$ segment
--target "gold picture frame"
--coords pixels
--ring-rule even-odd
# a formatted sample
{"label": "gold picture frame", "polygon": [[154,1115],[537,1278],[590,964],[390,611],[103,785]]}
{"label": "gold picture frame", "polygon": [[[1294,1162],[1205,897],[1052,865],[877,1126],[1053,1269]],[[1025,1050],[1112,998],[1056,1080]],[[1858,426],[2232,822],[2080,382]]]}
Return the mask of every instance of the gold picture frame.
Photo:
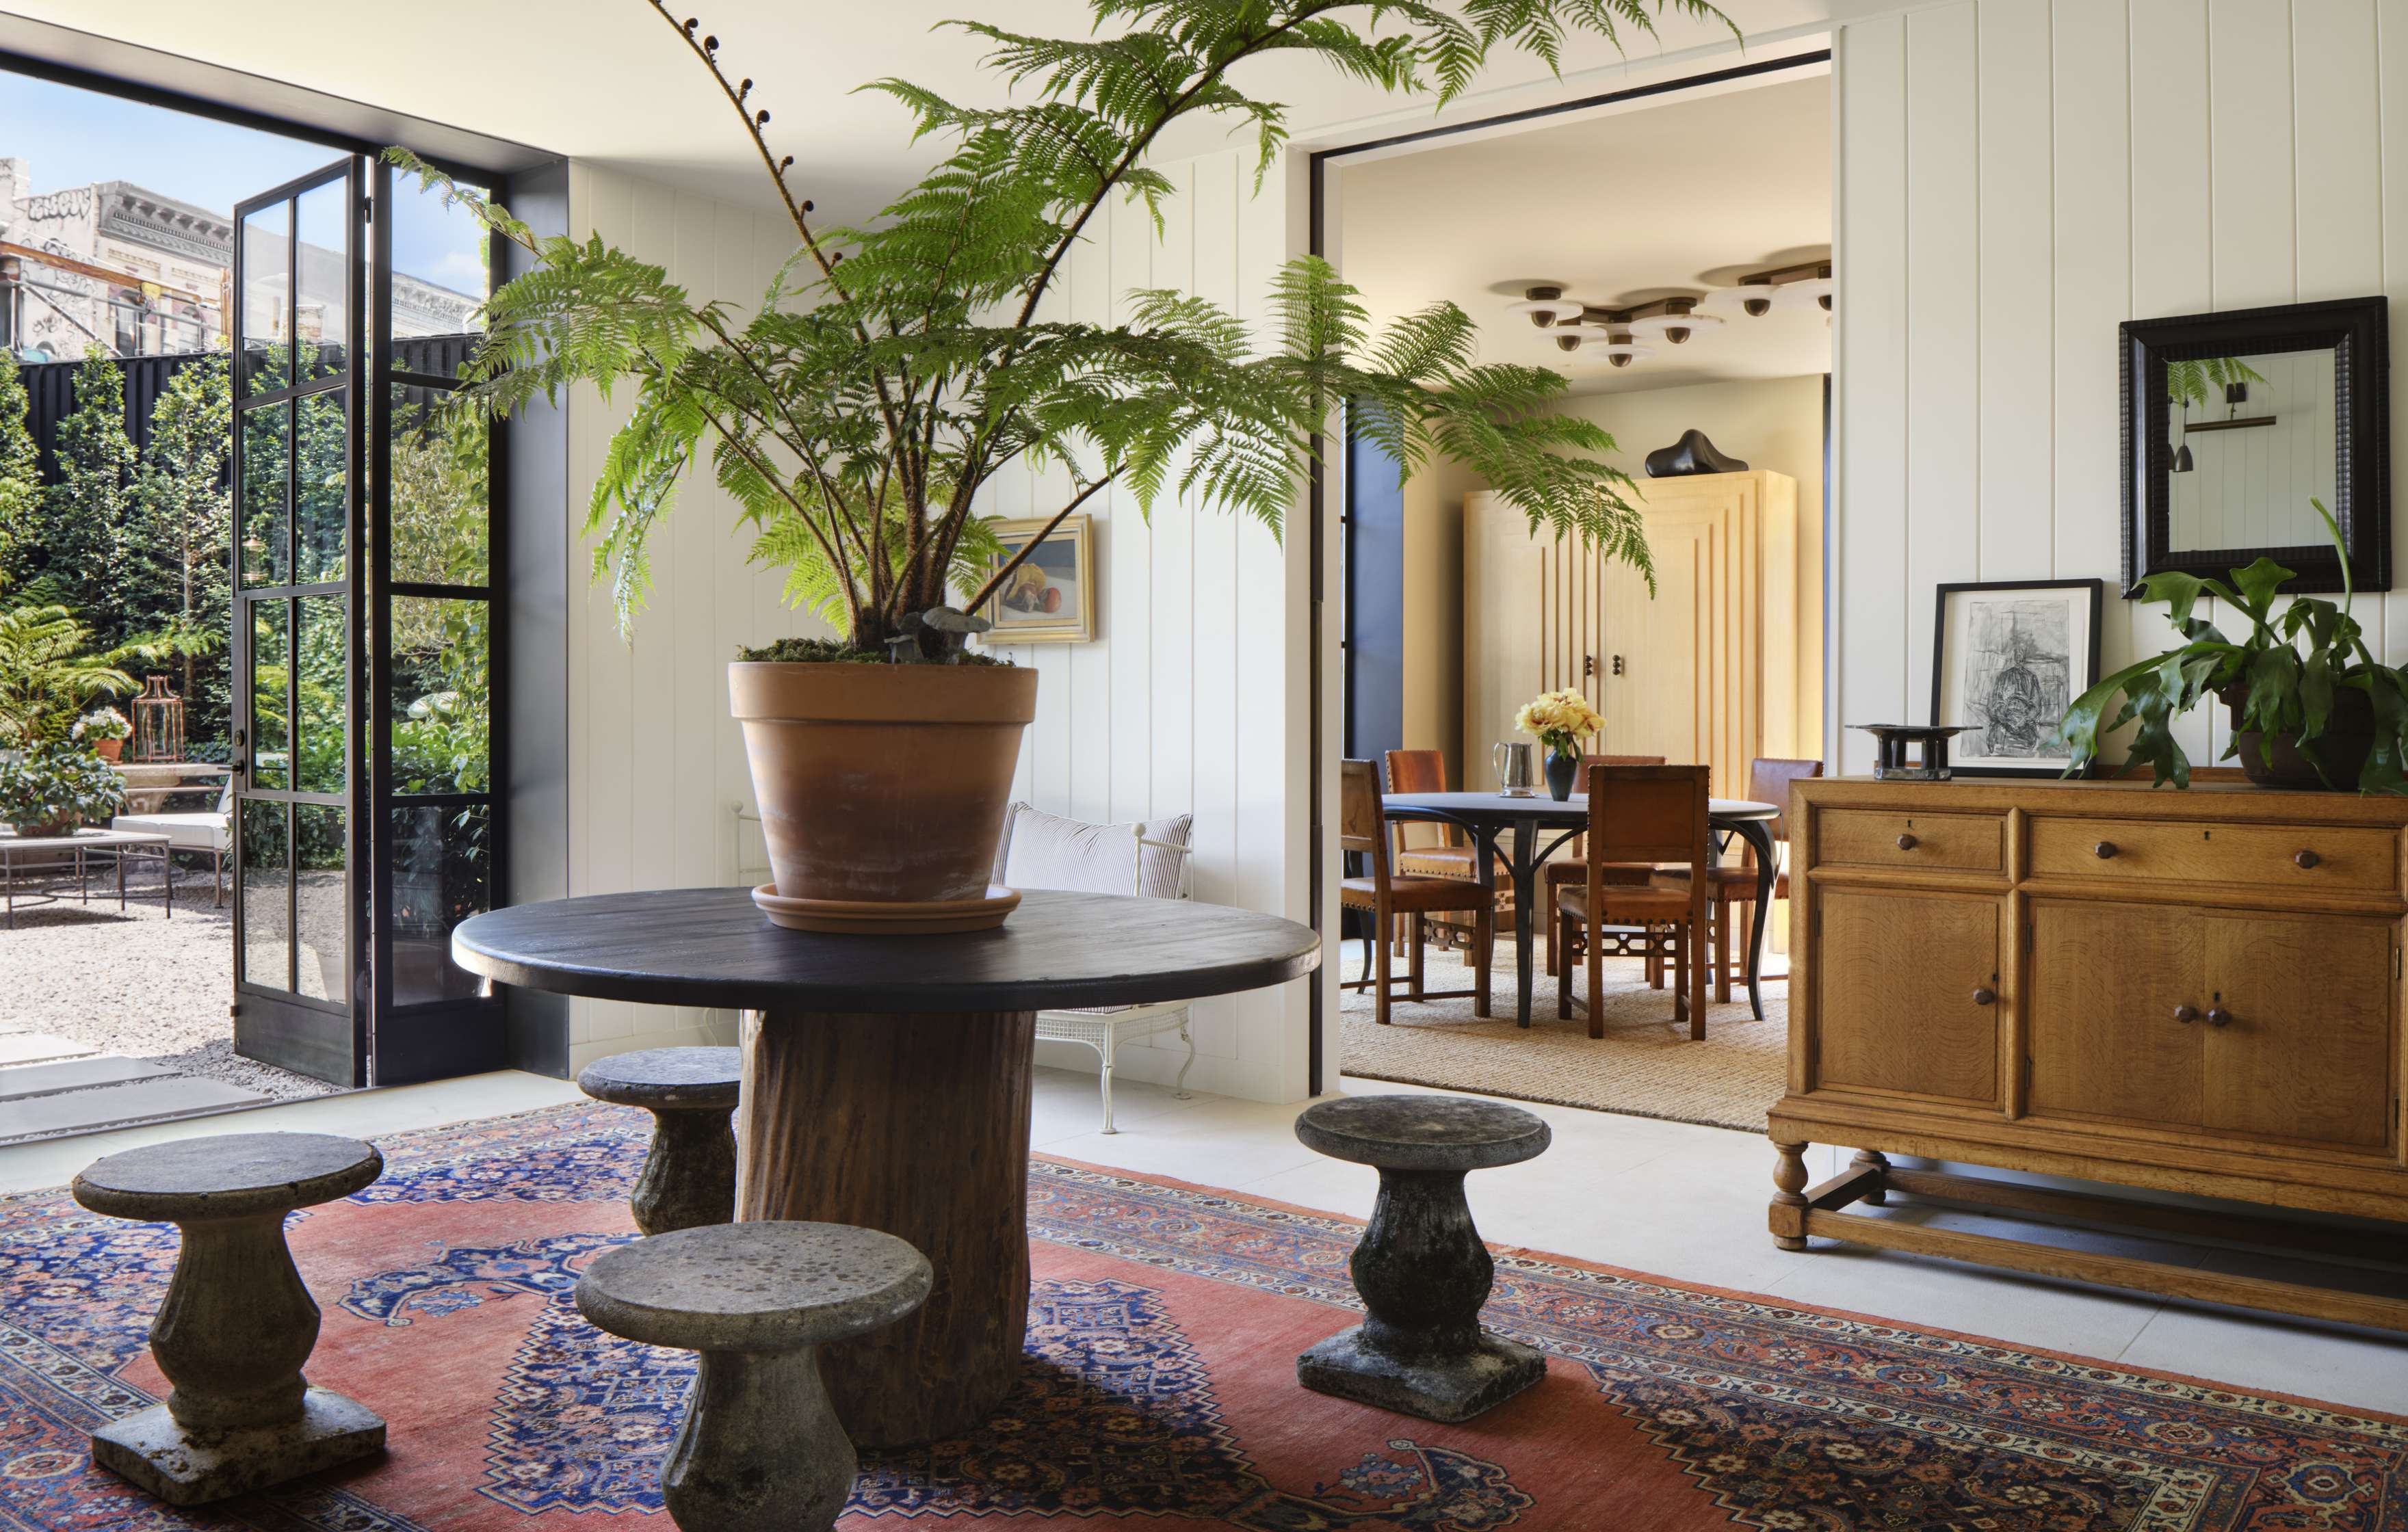
{"label": "gold picture frame", "polygon": [[[989,647],[1028,643],[1076,643],[1093,640],[1095,580],[1090,516],[1074,513],[1054,528],[981,611],[995,624],[982,638]],[[1048,526],[1047,517],[997,521],[992,527],[1002,548],[995,568],[1009,561]]]}

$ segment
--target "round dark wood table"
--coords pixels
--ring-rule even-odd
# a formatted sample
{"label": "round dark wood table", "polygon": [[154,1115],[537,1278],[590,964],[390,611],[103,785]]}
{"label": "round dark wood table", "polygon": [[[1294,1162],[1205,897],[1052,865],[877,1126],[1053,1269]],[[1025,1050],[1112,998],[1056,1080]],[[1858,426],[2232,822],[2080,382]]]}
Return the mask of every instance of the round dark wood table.
{"label": "round dark wood table", "polygon": [[462,966],[499,981],[554,993],[652,1004],[730,1008],[744,1012],[737,1219],[834,1222],[882,1230],[918,1246],[936,1270],[932,1296],[913,1317],[822,1353],[829,1390],[848,1432],[861,1446],[902,1446],[963,1433],[999,1405],[1020,1370],[1029,1291],[1025,1184],[1036,1010],[1191,999],[1270,986],[1312,972],[1320,963],[1319,937],[1307,926],[1274,916],[1200,902],[1031,890],[998,930],[930,936],[838,936],[772,927],[741,887],[598,895],[514,907],[474,917],[454,930],[452,953]]}

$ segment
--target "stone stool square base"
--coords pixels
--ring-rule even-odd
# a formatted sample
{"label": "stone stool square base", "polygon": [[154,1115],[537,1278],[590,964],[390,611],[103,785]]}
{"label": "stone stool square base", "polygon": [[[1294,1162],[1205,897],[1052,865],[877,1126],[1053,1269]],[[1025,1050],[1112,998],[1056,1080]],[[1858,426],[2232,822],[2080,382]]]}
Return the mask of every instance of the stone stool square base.
{"label": "stone stool square base", "polygon": [[187,1506],[224,1499],[380,1452],[386,1440],[386,1423],[365,1406],[333,1391],[312,1386],[306,1393],[299,1421],[202,1434],[176,1423],[164,1403],[93,1431],[91,1443],[95,1463],[172,1506]]}
{"label": "stone stool square base", "polygon": [[1530,1347],[1484,1331],[1472,1352],[1408,1361],[1386,1355],[1366,1345],[1360,1326],[1337,1334],[1303,1352],[1297,1360],[1298,1383],[1309,1390],[1445,1424],[1460,1424],[1491,1409],[1541,1382],[1545,1372],[1544,1354]]}

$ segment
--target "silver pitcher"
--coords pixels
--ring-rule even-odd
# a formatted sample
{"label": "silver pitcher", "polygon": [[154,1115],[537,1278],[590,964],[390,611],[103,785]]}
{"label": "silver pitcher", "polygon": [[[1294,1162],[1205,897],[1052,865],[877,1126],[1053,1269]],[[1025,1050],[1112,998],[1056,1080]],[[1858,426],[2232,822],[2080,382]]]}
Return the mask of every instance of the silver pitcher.
{"label": "silver pitcher", "polygon": [[1499,742],[1492,748],[1492,763],[1502,795],[1512,797],[1533,797],[1536,780],[1534,747],[1526,742]]}

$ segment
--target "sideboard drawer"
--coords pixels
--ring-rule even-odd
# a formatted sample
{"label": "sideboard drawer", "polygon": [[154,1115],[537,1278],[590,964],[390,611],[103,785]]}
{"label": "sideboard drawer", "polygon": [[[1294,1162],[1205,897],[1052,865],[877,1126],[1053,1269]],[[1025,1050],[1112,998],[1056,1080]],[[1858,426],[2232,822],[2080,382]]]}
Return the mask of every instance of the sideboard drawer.
{"label": "sideboard drawer", "polygon": [[2030,870],[2032,877],[2100,879],[2345,891],[2385,891],[2399,885],[2398,844],[2392,832],[2365,826],[2214,823],[2035,817],[2030,827]]}
{"label": "sideboard drawer", "polygon": [[2004,820],[2000,816],[1858,809],[1824,809],[1815,820],[1813,858],[1817,864],[1998,873],[2004,868]]}

